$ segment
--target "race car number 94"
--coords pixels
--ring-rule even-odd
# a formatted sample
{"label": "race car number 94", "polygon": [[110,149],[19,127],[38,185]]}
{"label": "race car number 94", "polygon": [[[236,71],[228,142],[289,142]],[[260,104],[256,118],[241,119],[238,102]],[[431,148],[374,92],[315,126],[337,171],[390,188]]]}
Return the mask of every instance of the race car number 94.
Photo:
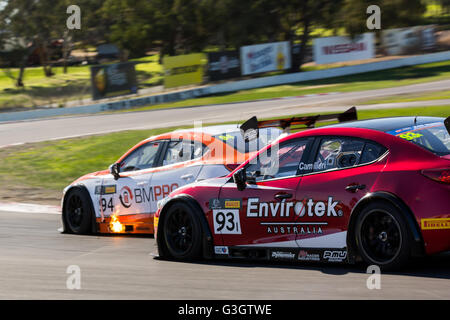
{"label": "race car number 94", "polygon": [[215,234],[241,234],[241,231],[239,215],[239,209],[214,209],[213,212],[214,226],[214,230]]}

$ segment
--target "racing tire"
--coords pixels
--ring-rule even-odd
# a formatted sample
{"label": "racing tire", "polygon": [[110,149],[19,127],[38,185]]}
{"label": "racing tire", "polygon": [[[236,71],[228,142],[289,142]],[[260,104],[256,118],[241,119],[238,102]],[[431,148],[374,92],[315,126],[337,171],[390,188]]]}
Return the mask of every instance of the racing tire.
{"label": "racing tire", "polygon": [[165,216],[163,228],[163,240],[169,256],[174,259],[188,261],[197,259],[201,256],[202,246],[202,230],[199,218],[190,206],[181,202],[179,202],[172,205],[168,210]]}
{"label": "racing tire", "polygon": [[411,234],[401,212],[393,205],[389,203],[380,201],[372,203],[365,207],[358,216],[356,221],[355,232],[356,244],[360,255],[365,262],[370,265],[377,265],[380,269],[385,271],[392,270],[397,270],[404,266],[410,258],[411,246]]}
{"label": "racing tire", "polygon": [[94,213],[91,200],[89,195],[85,189],[79,188],[75,188],[70,190],[66,197],[64,205],[63,220],[64,218],[66,232],[76,234],[87,234],[91,233],[92,229],[92,218]]}

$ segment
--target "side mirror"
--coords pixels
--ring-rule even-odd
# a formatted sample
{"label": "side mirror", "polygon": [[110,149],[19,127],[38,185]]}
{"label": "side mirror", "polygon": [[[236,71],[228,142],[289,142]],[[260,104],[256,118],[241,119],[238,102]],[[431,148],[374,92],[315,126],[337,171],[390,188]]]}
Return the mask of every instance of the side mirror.
{"label": "side mirror", "polygon": [[115,180],[118,180],[120,177],[120,164],[118,163],[113,163],[109,168],[110,173],[113,175]]}
{"label": "side mirror", "polygon": [[239,191],[243,191],[246,187],[246,172],[245,168],[242,168],[234,173],[233,175],[233,179],[236,184],[237,188]]}

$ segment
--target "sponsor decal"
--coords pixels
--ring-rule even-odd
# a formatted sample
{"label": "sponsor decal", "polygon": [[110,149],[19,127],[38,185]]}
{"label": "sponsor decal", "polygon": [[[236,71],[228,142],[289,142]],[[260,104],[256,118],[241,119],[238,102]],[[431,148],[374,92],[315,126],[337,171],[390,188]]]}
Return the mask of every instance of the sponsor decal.
{"label": "sponsor decal", "polygon": [[210,209],[240,209],[241,207],[241,199],[224,199],[212,198],[214,199],[210,199],[209,206]]}
{"label": "sponsor decal", "polygon": [[328,261],[329,262],[341,262],[345,260],[347,256],[347,251],[343,250],[333,250],[335,251],[326,250],[323,255],[323,259]]}
{"label": "sponsor decal", "polygon": [[[313,225],[301,226],[294,226],[284,225],[278,226],[274,224],[275,225],[268,225],[267,228],[267,233],[270,234],[285,234],[308,235],[316,235],[323,234],[323,229],[319,226],[314,226],[314,223],[310,223]],[[261,225],[266,225],[263,223],[261,223]]]}
{"label": "sponsor decal", "polygon": [[229,253],[228,247],[224,246],[215,246],[214,248],[215,254],[217,254],[228,255]]}
{"label": "sponsor decal", "polygon": [[111,194],[115,194],[116,192],[116,185],[109,185],[101,186],[103,185],[99,185],[95,187],[95,194],[100,194],[104,195]]}
{"label": "sponsor decal", "polygon": [[125,186],[121,189],[120,193],[119,198],[122,205],[123,206],[126,208],[130,208],[132,204],[133,196],[133,194],[130,188],[126,186]]}
{"label": "sponsor decal", "polygon": [[320,254],[314,253],[308,253],[308,251],[302,250],[300,250],[298,256],[298,260],[303,261],[320,261]]}
{"label": "sponsor decal", "polygon": [[423,136],[421,133],[417,133],[416,131],[433,128],[435,127],[439,127],[443,126],[443,123],[439,122],[434,122],[436,123],[431,123],[412,126],[407,127],[389,131],[385,133],[391,134],[403,139],[410,141]]}
{"label": "sponsor decal", "polygon": [[259,202],[259,198],[249,198],[247,208],[247,217],[264,218],[287,217],[293,217],[294,214],[300,217],[308,216],[309,217],[343,217],[343,211],[337,208],[339,205],[339,201],[334,201],[333,197],[329,196],[327,202],[321,201],[315,201],[311,198],[296,202],[292,201],[287,202],[284,200],[280,202]]}
{"label": "sponsor decal", "polygon": [[424,230],[435,230],[450,229],[450,218],[434,218],[432,219],[421,219],[421,229]]}
{"label": "sponsor decal", "polygon": [[271,258],[276,259],[291,259],[289,260],[295,259],[296,254],[292,253],[293,252],[277,251],[272,251],[271,254]]}
{"label": "sponsor decal", "polygon": [[226,200],[225,203],[225,208],[240,208],[240,201],[238,200]]}

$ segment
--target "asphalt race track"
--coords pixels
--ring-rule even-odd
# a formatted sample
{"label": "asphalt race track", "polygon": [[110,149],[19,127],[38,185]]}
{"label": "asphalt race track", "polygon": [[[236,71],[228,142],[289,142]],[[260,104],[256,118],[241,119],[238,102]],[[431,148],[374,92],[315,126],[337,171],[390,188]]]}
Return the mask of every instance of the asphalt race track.
{"label": "asphalt race track", "polygon": [[[32,142],[117,131],[137,129],[145,129],[184,126],[194,126],[194,121],[203,121],[203,123],[218,123],[226,121],[243,121],[255,115],[261,118],[279,116],[287,116],[300,113],[314,113],[344,111],[361,100],[402,94],[442,90],[447,90],[450,86],[450,79],[434,82],[382,89],[354,92],[339,93],[307,97],[246,102],[223,105],[218,105],[184,108],[121,113],[66,117],[0,124],[0,147],[13,144]],[[434,100],[392,104],[357,106],[358,110],[367,109],[376,109],[385,108],[450,104],[450,100]]]}
{"label": "asphalt race track", "polygon": [[[80,236],[61,234],[57,230],[60,226],[60,215],[54,214],[0,212],[0,299],[267,299],[271,300],[290,299],[450,299],[450,255],[437,256],[416,262],[407,270],[401,273],[381,275],[381,289],[369,290],[366,285],[368,275],[361,266],[312,264],[256,263],[237,261],[221,261],[190,263],[183,263],[157,260],[153,255],[156,251],[155,240],[151,237],[117,236]],[[66,272],[69,265],[78,265],[81,271],[81,290],[67,290],[66,283],[69,276]]]}

